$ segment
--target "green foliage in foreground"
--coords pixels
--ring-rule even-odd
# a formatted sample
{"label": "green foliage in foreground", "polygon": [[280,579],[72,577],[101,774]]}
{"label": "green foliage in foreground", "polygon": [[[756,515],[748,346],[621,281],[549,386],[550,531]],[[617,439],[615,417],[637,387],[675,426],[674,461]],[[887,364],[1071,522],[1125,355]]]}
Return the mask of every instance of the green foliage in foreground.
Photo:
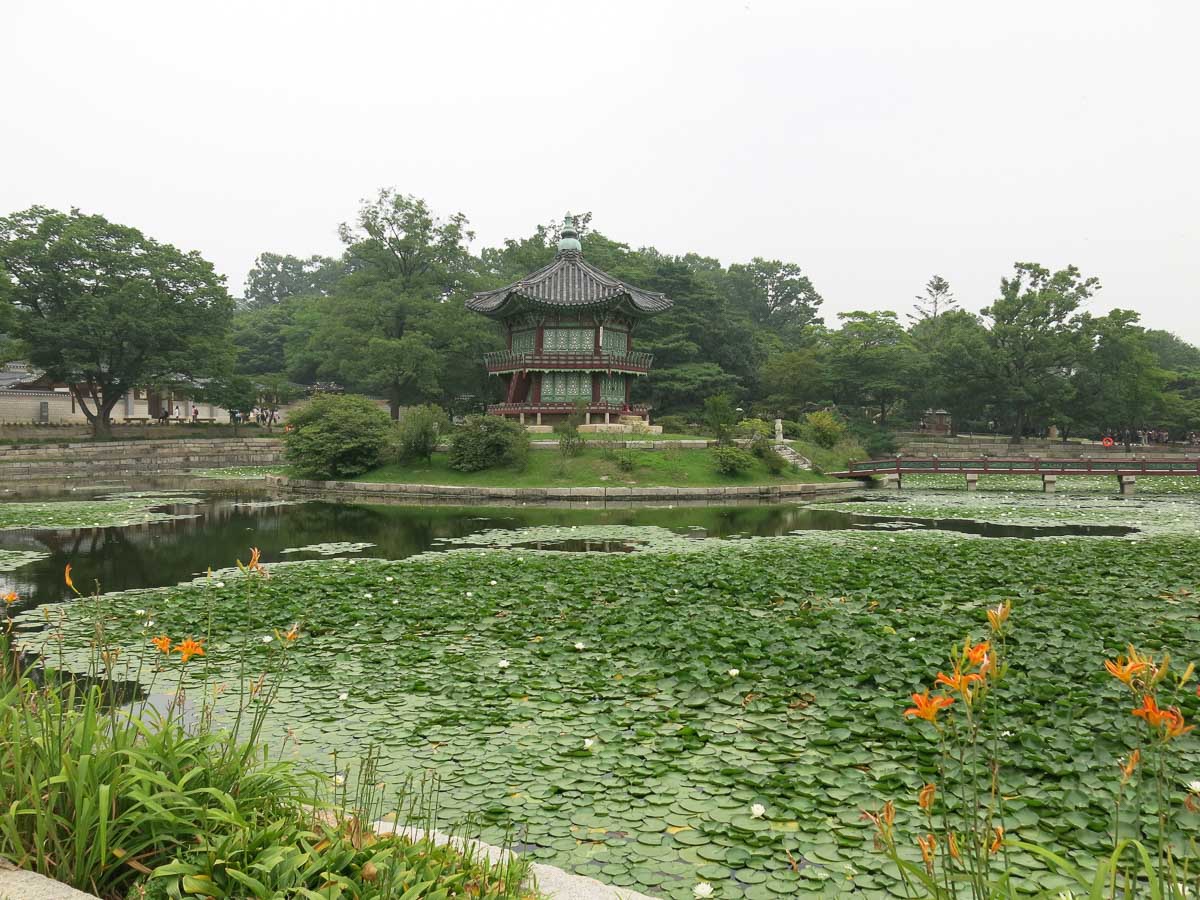
{"label": "green foliage in foreground", "polygon": [[[318,900],[387,900],[391,898],[518,897],[525,868],[515,863],[496,868],[428,840],[394,836],[378,838],[365,829],[382,815],[371,756],[360,767],[357,791],[339,790],[311,768],[273,755],[257,740],[263,715],[276,698],[284,668],[282,651],[266,662],[270,670],[257,683],[257,696],[241,709],[231,730],[211,730],[207,710],[214,685],[190,683],[200,700],[199,725],[185,726],[182,699],[173,699],[164,714],[150,708],[104,674],[116,666],[117,655],[103,650],[83,681],[33,680],[10,650],[8,624],[0,625],[0,854],[14,863],[110,900],[124,897],[154,900],[198,896],[231,900],[290,897]],[[177,686],[185,665],[173,657],[166,663],[151,659],[141,673],[152,683],[151,671]],[[208,671],[199,660],[191,668]]]}
{"label": "green foliage in foreground", "polygon": [[[1127,697],[1102,666],[1130,643],[1183,660],[1200,657],[1194,536],[1045,540],[986,539],[924,533],[813,533],[802,536],[614,555],[463,551],[403,561],[335,561],[276,567],[245,602],[239,589],[193,587],[107,598],[106,613],[134,627],[134,606],[151,608],[160,625],[174,634],[197,628],[218,608],[208,661],[222,677],[235,667],[239,651],[279,624],[301,619],[306,637],[266,727],[281,735],[289,727],[314,761],[385,733],[381,771],[393,780],[418,767],[435,767],[447,777],[440,808],[459,822],[481,813],[481,834],[494,840],[515,825],[538,859],[674,900],[688,900],[699,880],[715,885],[718,897],[898,895],[897,870],[877,853],[860,811],[894,798],[903,827],[920,827],[915,793],[937,768],[936,744],[901,712],[963,634],[984,635],[984,609],[1011,597],[1015,622],[998,731],[1005,834],[1045,848],[1088,871],[1111,849],[1110,824],[1121,759],[1136,742]],[[1038,854],[1014,847],[1008,857],[1017,885],[1057,891],[1068,885]],[[1200,741],[1185,737],[1167,781],[1177,804],[1200,766]],[[1123,838],[1157,826],[1140,816],[1141,798],[1127,795],[1121,814]],[[92,628],[87,607],[75,606],[64,627],[69,645],[81,645]],[[1200,816],[1184,811],[1173,839],[1184,857]],[[1189,722],[1200,712],[1195,695],[1180,700]]]}
{"label": "green foliage in foreground", "polygon": [[[689,486],[698,487],[802,482],[832,480],[813,473],[788,470],[777,476],[771,475],[762,461],[751,457],[752,466],[737,477],[724,476],[716,470],[712,450],[681,450],[655,451],[630,449],[609,451],[587,447],[577,455],[563,459],[559,454],[540,450],[530,451],[524,468],[519,471],[507,467],[492,468],[476,472],[460,472],[451,468],[446,454],[434,453],[432,464],[392,464],[355,479],[361,481],[448,484],[501,487],[654,486]],[[632,466],[631,470],[622,468],[622,461]]]}
{"label": "green foliage in foreground", "polygon": [[289,429],[286,435],[285,458],[299,473],[316,478],[343,478],[356,476],[379,465],[392,440],[393,426],[388,414],[369,399],[361,396],[323,394],[290,414],[287,422]]}

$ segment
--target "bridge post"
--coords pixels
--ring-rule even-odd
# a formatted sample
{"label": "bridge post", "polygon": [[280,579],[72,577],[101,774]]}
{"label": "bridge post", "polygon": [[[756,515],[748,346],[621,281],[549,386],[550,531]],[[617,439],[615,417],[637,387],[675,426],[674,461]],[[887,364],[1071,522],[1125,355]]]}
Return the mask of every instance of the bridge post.
{"label": "bridge post", "polygon": [[884,484],[886,489],[894,490],[898,491],[902,489],[901,473],[886,473],[884,476]]}
{"label": "bridge post", "polygon": [[975,492],[978,488],[979,475],[976,473],[965,473],[966,485],[968,492]]}
{"label": "bridge post", "polygon": [[1051,475],[1043,474],[1042,477],[1044,493],[1050,494],[1055,493],[1056,487],[1057,475]]}
{"label": "bridge post", "polygon": [[1134,496],[1136,489],[1136,475],[1118,475],[1118,479],[1121,496]]}

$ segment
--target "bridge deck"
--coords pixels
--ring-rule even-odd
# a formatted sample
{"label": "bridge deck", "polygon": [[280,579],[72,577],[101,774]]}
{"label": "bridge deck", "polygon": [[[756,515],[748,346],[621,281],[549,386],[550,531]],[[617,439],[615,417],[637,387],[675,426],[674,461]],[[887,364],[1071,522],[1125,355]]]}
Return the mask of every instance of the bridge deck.
{"label": "bridge deck", "polygon": [[1028,457],[1022,458],[999,458],[991,457],[956,459],[905,457],[850,462],[847,471],[827,473],[837,478],[862,479],[877,475],[932,474],[1003,474],[1068,476],[1072,475],[1155,476],[1200,476],[1200,456],[1192,457],[1124,459],[1098,459],[1082,458],[1056,459]]}

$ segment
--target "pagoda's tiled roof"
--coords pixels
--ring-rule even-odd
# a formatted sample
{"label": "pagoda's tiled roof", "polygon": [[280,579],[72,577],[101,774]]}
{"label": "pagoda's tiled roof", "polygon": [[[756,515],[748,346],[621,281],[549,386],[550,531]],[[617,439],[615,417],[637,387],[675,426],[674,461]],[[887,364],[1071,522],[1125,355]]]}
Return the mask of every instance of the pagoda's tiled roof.
{"label": "pagoda's tiled roof", "polygon": [[576,309],[616,305],[626,302],[633,311],[648,315],[664,311],[672,307],[672,301],[663,294],[639,289],[607,274],[584,260],[578,250],[560,249],[552,262],[514,284],[498,289],[474,294],[466,303],[468,309],[489,315],[500,315],[515,301],[523,300],[534,305]]}

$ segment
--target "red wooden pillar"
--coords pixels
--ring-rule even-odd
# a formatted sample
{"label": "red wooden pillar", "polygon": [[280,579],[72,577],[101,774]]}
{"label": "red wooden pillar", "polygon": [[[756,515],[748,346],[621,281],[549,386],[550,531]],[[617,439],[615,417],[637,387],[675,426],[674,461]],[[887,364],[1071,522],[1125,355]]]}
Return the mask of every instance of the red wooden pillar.
{"label": "red wooden pillar", "polygon": [[[535,338],[535,352],[539,354],[543,351],[544,337],[544,327],[540,324],[536,327]],[[540,376],[538,382],[540,386]]]}
{"label": "red wooden pillar", "polygon": [[591,394],[592,403],[594,404],[599,402],[601,397],[601,374],[597,372],[594,372],[590,374],[592,379]]}
{"label": "red wooden pillar", "polygon": [[[543,373],[538,372],[533,374],[533,379],[532,402],[536,404],[541,402],[541,390]],[[539,326],[539,344],[541,331]]]}
{"label": "red wooden pillar", "polygon": [[629,408],[631,399],[631,390],[632,376],[626,375],[625,378],[625,406]]}

